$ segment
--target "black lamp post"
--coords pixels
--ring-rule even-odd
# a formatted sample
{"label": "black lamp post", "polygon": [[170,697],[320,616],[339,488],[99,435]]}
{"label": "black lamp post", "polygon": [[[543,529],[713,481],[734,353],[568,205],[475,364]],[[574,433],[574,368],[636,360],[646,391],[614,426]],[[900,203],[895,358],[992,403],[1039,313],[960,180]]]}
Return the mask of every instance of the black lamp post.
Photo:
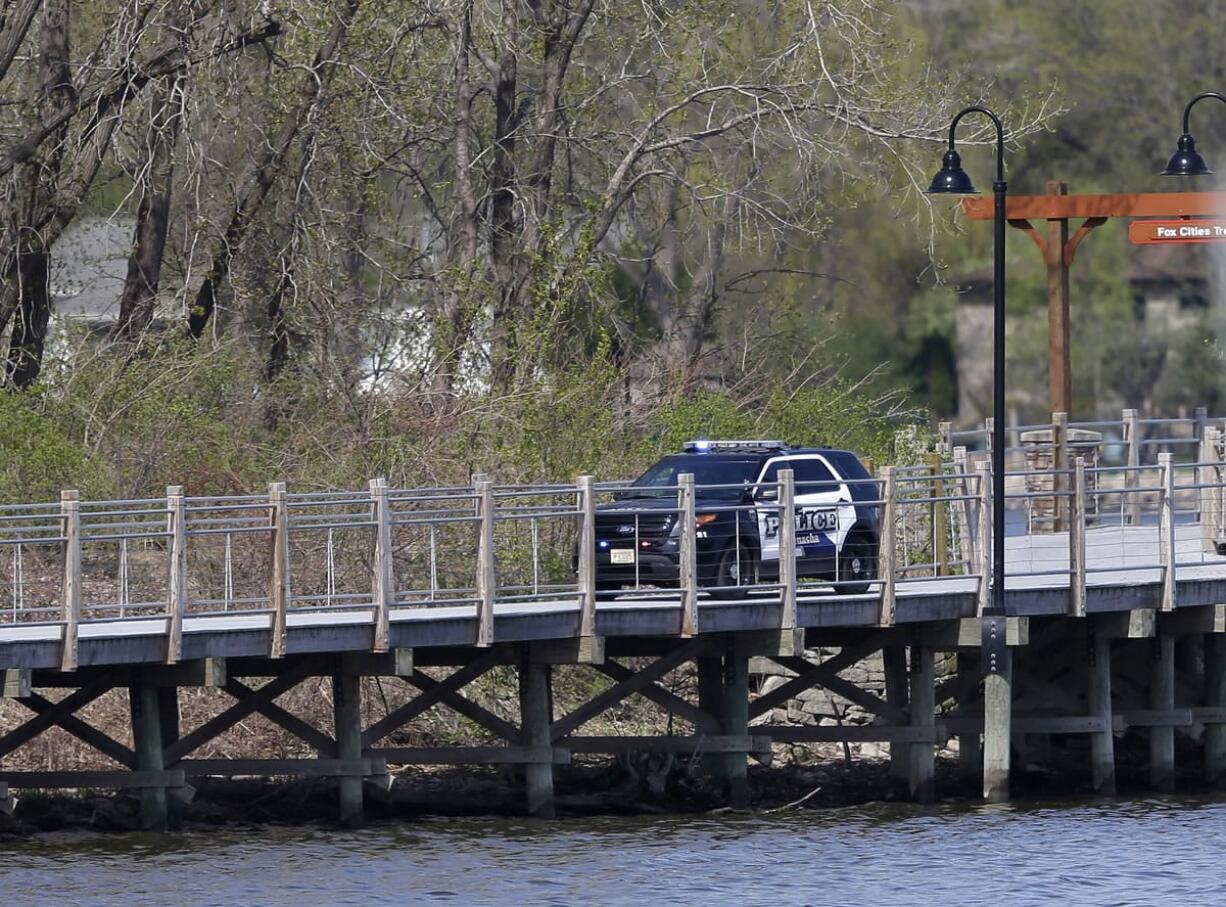
{"label": "black lamp post", "polygon": [[1000,117],[984,106],[968,106],[955,116],[950,125],[948,149],[943,158],[942,168],[933,179],[928,192],[935,194],[969,194],[977,192],[968,175],[962,170],[960,158],[955,149],[955,131],[962,118],[970,113],[981,113],[991,119],[996,131],[996,176],[993,186],[995,204],[994,213],[994,376],[993,380],[994,420],[992,446],[992,476],[993,556],[990,600],[983,613],[983,658],[986,671],[995,675],[1005,670],[1006,641],[1004,581],[1005,566],[1005,251],[1007,186],[1004,174],[1004,132]]}
{"label": "black lamp post", "polygon": [[1191,99],[1185,107],[1182,118],[1182,133],[1178,139],[1177,150],[1170,158],[1165,169],[1160,172],[1163,176],[1190,176],[1211,175],[1213,171],[1207,165],[1200,153],[1196,151],[1193,137],[1189,132],[1189,118],[1193,106],[1205,98],[1213,98],[1226,103],[1226,96],[1216,92],[1209,91],[1200,93]]}

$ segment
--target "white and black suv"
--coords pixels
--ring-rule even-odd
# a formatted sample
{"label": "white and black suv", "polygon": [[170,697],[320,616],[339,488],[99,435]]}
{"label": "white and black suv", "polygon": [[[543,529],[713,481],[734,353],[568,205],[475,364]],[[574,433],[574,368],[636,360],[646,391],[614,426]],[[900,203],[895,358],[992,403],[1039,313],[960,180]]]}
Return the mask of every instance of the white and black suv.
{"label": "white and black suv", "polygon": [[[677,584],[680,541],[676,488],[679,474],[693,473],[696,489],[697,561],[699,585],[739,595],[756,582],[771,582],[779,576],[779,514],[776,485],[780,468],[794,472],[797,574],[799,578],[829,581],[839,593],[865,593],[876,573],[879,532],[878,491],[856,454],[833,448],[792,448],[779,441],[695,441],[684,444],[684,452],[662,458],[610,503],[596,508],[596,588],[606,590]],[[746,504],[736,512],[724,508]]]}

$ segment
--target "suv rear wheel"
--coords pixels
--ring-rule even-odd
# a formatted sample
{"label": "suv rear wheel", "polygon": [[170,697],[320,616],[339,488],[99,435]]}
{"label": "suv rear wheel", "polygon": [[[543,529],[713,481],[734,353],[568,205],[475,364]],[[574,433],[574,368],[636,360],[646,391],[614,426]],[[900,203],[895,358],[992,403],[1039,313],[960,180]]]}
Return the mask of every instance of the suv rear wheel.
{"label": "suv rear wheel", "polygon": [[848,538],[839,557],[838,585],[834,588],[838,594],[862,594],[868,591],[871,580],[877,577],[877,556],[876,545],[871,538],[861,533],[855,533]]}
{"label": "suv rear wheel", "polygon": [[730,598],[742,598],[748,595],[748,587],[759,583],[759,568],[757,559],[751,548],[744,544],[739,545],[731,544],[721,552],[715,573],[713,585],[719,587],[739,587],[727,589],[720,594]]}

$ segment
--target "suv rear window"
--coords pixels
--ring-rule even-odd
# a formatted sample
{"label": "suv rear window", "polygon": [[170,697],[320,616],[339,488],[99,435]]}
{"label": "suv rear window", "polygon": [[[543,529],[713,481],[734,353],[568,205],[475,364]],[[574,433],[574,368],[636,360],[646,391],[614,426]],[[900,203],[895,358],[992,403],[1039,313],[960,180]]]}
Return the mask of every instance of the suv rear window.
{"label": "suv rear window", "polygon": [[663,458],[633,483],[632,490],[620,496],[627,498],[675,497],[678,474],[693,473],[696,486],[713,485],[735,485],[741,487],[701,492],[703,497],[737,502],[755,477],[760,459],[728,459],[705,456],[677,456]]}
{"label": "suv rear window", "polygon": [[797,487],[797,493],[821,493],[837,490],[838,484],[834,476],[826,465],[816,458],[808,458],[792,461],[791,465],[795,471],[794,480]]}

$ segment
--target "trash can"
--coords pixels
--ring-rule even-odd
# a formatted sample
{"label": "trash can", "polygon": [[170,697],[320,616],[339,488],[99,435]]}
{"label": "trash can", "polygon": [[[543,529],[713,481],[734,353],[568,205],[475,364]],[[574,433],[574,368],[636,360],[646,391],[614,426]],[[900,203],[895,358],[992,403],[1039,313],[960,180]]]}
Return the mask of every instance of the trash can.
{"label": "trash can", "polygon": [[[1056,475],[1051,472],[1062,458],[1070,471],[1077,457],[1084,457],[1087,470],[1095,469],[1099,465],[1103,433],[1086,429],[1070,428],[1065,430],[1065,456],[1061,457],[1056,441],[1056,431],[1053,427],[1022,432],[1020,438],[1025,460],[1025,490],[1030,497],[1025,498],[1029,533],[1068,531],[1069,499],[1066,493],[1072,489],[1072,475]],[[1097,522],[1098,497],[1093,493],[1097,487],[1097,474],[1088,470],[1086,477],[1086,493],[1085,509],[1087,525]]]}

